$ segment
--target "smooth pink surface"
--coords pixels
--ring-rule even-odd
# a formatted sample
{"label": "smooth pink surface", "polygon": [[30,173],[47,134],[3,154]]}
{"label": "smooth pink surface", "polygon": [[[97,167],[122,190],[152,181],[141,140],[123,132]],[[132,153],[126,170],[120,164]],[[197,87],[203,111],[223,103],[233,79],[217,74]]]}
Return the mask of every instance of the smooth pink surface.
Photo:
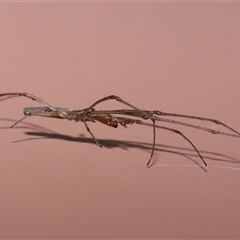
{"label": "smooth pink surface", "polygon": [[[152,139],[152,128],[136,125],[125,128],[112,129],[99,123],[89,125],[92,131],[104,147],[98,148],[86,130],[84,124],[55,119],[29,118],[12,129],[8,127],[22,117],[22,108],[40,105],[22,97],[0,102],[0,238],[240,238],[239,222],[240,218],[240,139],[216,135],[192,129],[171,125],[180,130],[193,141],[208,163],[208,167],[201,167],[202,163],[188,143],[180,137],[162,130],[157,132],[157,145],[151,169],[145,168],[150,155]],[[0,92],[26,92],[33,93],[53,106],[68,107],[72,109],[81,109],[87,107],[95,101],[113,93],[142,109],[158,110],[216,118],[240,131],[240,70],[239,66],[240,52],[240,7],[239,3],[0,3],[1,23]],[[100,109],[112,108],[117,109],[126,107],[114,101],[99,105]],[[204,126],[223,130],[218,126],[208,123]],[[203,122],[196,122],[204,127]]]}

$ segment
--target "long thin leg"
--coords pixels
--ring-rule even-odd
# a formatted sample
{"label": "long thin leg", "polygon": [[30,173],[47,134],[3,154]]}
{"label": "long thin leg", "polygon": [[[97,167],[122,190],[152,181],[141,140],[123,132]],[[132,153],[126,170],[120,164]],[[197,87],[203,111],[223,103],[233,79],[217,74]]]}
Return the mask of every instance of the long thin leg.
{"label": "long thin leg", "polygon": [[[184,115],[174,114],[178,116],[173,116],[174,117],[178,117],[183,118],[186,116],[189,118],[205,121],[209,121],[222,126],[237,134],[238,135],[223,132],[215,130],[210,128],[204,127],[197,125],[176,120],[162,118],[155,116],[155,120],[158,121],[166,122],[185,126],[210,132],[214,134],[220,134],[235,137],[240,137],[240,133],[227,125],[218,120],[215,119],[205,118],[194,116]],[[126,115],[138,117],[145,119],[149,119],[149,117],[144,114],[142,112],[152,115],[157,113],[154,111],[140,110],[142,111],[125,109],[122,110],[112,110],[96,111],[92,114],[107,114],[105,113],[113,114]],[[162,113],[158,111],[157,115],[161,115],[165,116],[165,113],[162,114]],[[168,116],[172,116],[172,114],[171,115]]]}
{"label": "long thin leg", "polygon": [[81,115],[81,119],[79,120],[83,120],[84,116],[86,116],[88,112],[89,114],[95,106],[102,102],[109,100],[115,100],[134,109],[140,112],[147,117],[152,120],[156,119],[155,118],[155,116],[151,115],[146,111],[142,111],[142,110],[127,102],[123,100],[119,97],[114,95],[110,95],[110,96],[105,97],[101,99],[100,99],[94,103],[89,107],[85,109],[84,113]]}
{"label": "long thin leg", "polygon": [[[142,122],[142,121],[137,119],[133,119],[121,117],[116,117],[112,115],[110,115],[111,117],[110,122],[108,117],[107,119],[106,116],[102,115],[103,116],[97,115],[93,117],[95,118],[94,119],[99,121],[104,124],[111,126],[116,127],[118,123],[125,127],[128,124],[134,124],[134,123],[147,126],[153,127],[153,124]],[[205,161],[198,150],[192,142],[182,133],[178,130],[172,128],[156,125],[154,125],[154,129],[158,128],[173,132],[176,134],[178,134],[188,141],[195,150],[203,162],[206,167],[207,165]],[[149,167],[152,157],[153,156],[151,156],[147,164],[148,168]],[[105,116],[106,121],[103,121],[104,119]]]}
{"label": "long thin leg", "polygon": [[[199,120],[212,122],[216,124],[221,125],[230,130],[233,132],[234,132],[239,135],[240,135],[240,133],[227,125],[220,121],[215,119],[202,117],[188,115],[180,114],[171,113],[163,112],[156,110],[154,110],[153,113],[154,114],[162,116],[168,116],[184,118],[194,119]],[[160,120],[161,122],[161,117]]]}
{"label": "long thin leg", "polygon": [[[0,95],[0,101],[3,101],[11,98],[18,97],[22,96],[38,102],[41,103],[47,107],[51,110],[55,112],[61,116],[62,118],[66,118],[66,113],[58,111],[57,109],[53,107],[49,104],[41,99],[31,94],[27,93],[3,93],[1,94]],[[21,120],[23,120],[22,118]]]}
{"label": "long thin leg", "polygon": [[129,103],[123,100],[119,97],[114,95],[110,95],[110,96],[105,97],[99,100],[94,103],[88,108],[87,108],[81,116],[81,121],[85,121],[85,117],[87,117],[87,114],[91,112],[94,107],[100,103],[109,100],[115,100],[132,108],[140,112],[147,117],[152,120],[153,124],[152,123],[153,131],[153,143],[152,150],[149,161],[150,162],[153,156],[155,147],[156,137],[155,120],[156,116],[148,114],[146,111],[140,111],[142,110]]}
{"label": "long thin leg", "polygon": [[[207,164],[196,147],[195,146],[185,135],[178,130],[171,128],[166,127],[157,125],[155,125],[155,129],[156,128],[162,129],[173,132],[180,135],[181,136],[190,143],[193,148],[194,148],[198,155],[201,159],[206,167],[207,165]],[[137,124],[148,126],[152,127],[152,124],[146,123],[139,120],[135,120],[131,119],[132,121],[133,122]],[[148,167],[151,161],[151,158],[150,158],[147,164]]]}
{"label": "long thin leg", "polygon": [[101,143],[100,145],[98,141],[93,134],[88,126],[86,122],[84,122],[84,124],[87,130],[91,135],[95,141],[96,145],[102,148],[102,146]]}
{"label": "long thin leg", "polygon": [[188,127],[192,127],[196,129],[201,129],[199,130],[207,131],[214,134],[220,134],[228,136],[237,137],[239,137],[240,139],[240,134],[235,130],[224,124],[220,124],[223,126],[228,129],[232,131],[237,134],[234,134],[223,132],[209,128],[200,126],[199,125],[191,124],[179,121],[168,119],[161,118],[157,118],[157,121],[159,121],[171,123],[181,125],[187,126]]}
{"label": "long thin leg", "polygon": [[13,124],[10,128],[12,128],[22,121],[28,117],[30,116],[25,116]]}
{"label": "long thin leg", "polygon": [[[34,101],[40,102],[41,103],[50,109],[54,111],[56,110],[50,105],[41,99],[31,94],[27,93],[3,93],[1,94],[0,95],[0,101],[1,101],[12,98],[22,96],[32,99]],[[5,98],[2,98],[3,97]]]}

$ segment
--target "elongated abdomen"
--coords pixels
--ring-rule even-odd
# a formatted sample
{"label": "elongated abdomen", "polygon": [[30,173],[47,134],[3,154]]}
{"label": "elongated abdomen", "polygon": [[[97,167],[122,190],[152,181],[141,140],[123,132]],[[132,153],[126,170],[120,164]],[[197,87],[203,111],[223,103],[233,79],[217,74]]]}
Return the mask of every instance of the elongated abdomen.
{"label": "elongated abdomen", "polygon": [[24,115],[29,116],[36,116],[47,117],[58,118],[62,119],[61,113],[63,113],[67,114],[71,110],[67,108],[55,107],[53,108],[57,110],[55,112],[47,107],[27,107],[29,108],[24,108],[23,113],[24,111]]}

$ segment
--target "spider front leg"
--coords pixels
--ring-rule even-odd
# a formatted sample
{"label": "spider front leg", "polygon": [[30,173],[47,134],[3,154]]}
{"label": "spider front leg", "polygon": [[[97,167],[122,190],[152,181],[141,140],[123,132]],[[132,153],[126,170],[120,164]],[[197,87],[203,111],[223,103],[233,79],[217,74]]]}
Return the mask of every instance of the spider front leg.
{"label": "spider front leg", "polygon": [[[55,108],[51,106],[51,105],[39,98],[31,94],[22,92],[24,93],[4,93],[0,94],[0,101],[3,101],[12,98],[16,97],[20,97],[22,96],[38,102],[46,106],[46,108],[38,108],[38,109],[42,109],[42,113],[43,111],[47,112],[46,111],[45,109],[48,109],[49,111],[49,116],[51,112],[56,115],[59,115],[59,118],[63,118],[65,119],[67,115],[68,114],[63,111],[59,111],[59,108]],[[34,110],[26,112],[24,108],[24,117],[11,126],[11,128],[13,127],[26,118],[33,115],[37,116],[36,112]],[[34,109],[37,110],[37,107]],[[38,116],[41,116],[39,113]],[[30,108],[33,109],[35,108]],[[28,109],[30,109],[29,107]]]}
{"label": "spider front leg", "polygon": [[41,103],[47,107],[52,110],[56,110],[53,107],[41,99],[31,94],[27,93],[3,93],[1,94],[0,95],[0,101],[3,101],[11,98],[23,96],[37,102]]}

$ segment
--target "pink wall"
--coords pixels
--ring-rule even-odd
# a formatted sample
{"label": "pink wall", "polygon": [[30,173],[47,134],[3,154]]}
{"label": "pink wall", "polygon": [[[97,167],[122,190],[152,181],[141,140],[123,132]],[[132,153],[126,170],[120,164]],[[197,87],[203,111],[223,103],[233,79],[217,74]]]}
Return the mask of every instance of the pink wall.
{"label": "pink wall", "polygon": [[[240,182],[240,139],[216,135],[175,125],[161,124],[179,129],[192,140],[206,160],[208,167],[203,167],[201,161],[188,143],[180,137],[162,130],[157,132],[157,146],[154,157],[154,165],[147,170],[146,165],[150,155],[152,139],[152,129],[138,125],[115,129],[99,124],[89,124],[92,131],[105,148],[100,149],[94,143],[83,124],[54,119],[29,118],[12,129],[8,127],[22,117],[22,108],[40,105],[23,97],[10,100],[0,103],[0,238],[240,238],[239,218]],[[240,53],[240,3],[73,3],[0,3],[1,32],[0,41],[0,92],[30,92],[55,106],[83,109],[104,96],[115,94],[142,109],[157,110],[195,115],[219,119],[240,131],[240,69],[239,65]],[[100,109],[120,109],[126,107],[114,101],[99,105]],[[217,130],[225,130],[211,123],[196,122],[202,126],[211,127]]]}

